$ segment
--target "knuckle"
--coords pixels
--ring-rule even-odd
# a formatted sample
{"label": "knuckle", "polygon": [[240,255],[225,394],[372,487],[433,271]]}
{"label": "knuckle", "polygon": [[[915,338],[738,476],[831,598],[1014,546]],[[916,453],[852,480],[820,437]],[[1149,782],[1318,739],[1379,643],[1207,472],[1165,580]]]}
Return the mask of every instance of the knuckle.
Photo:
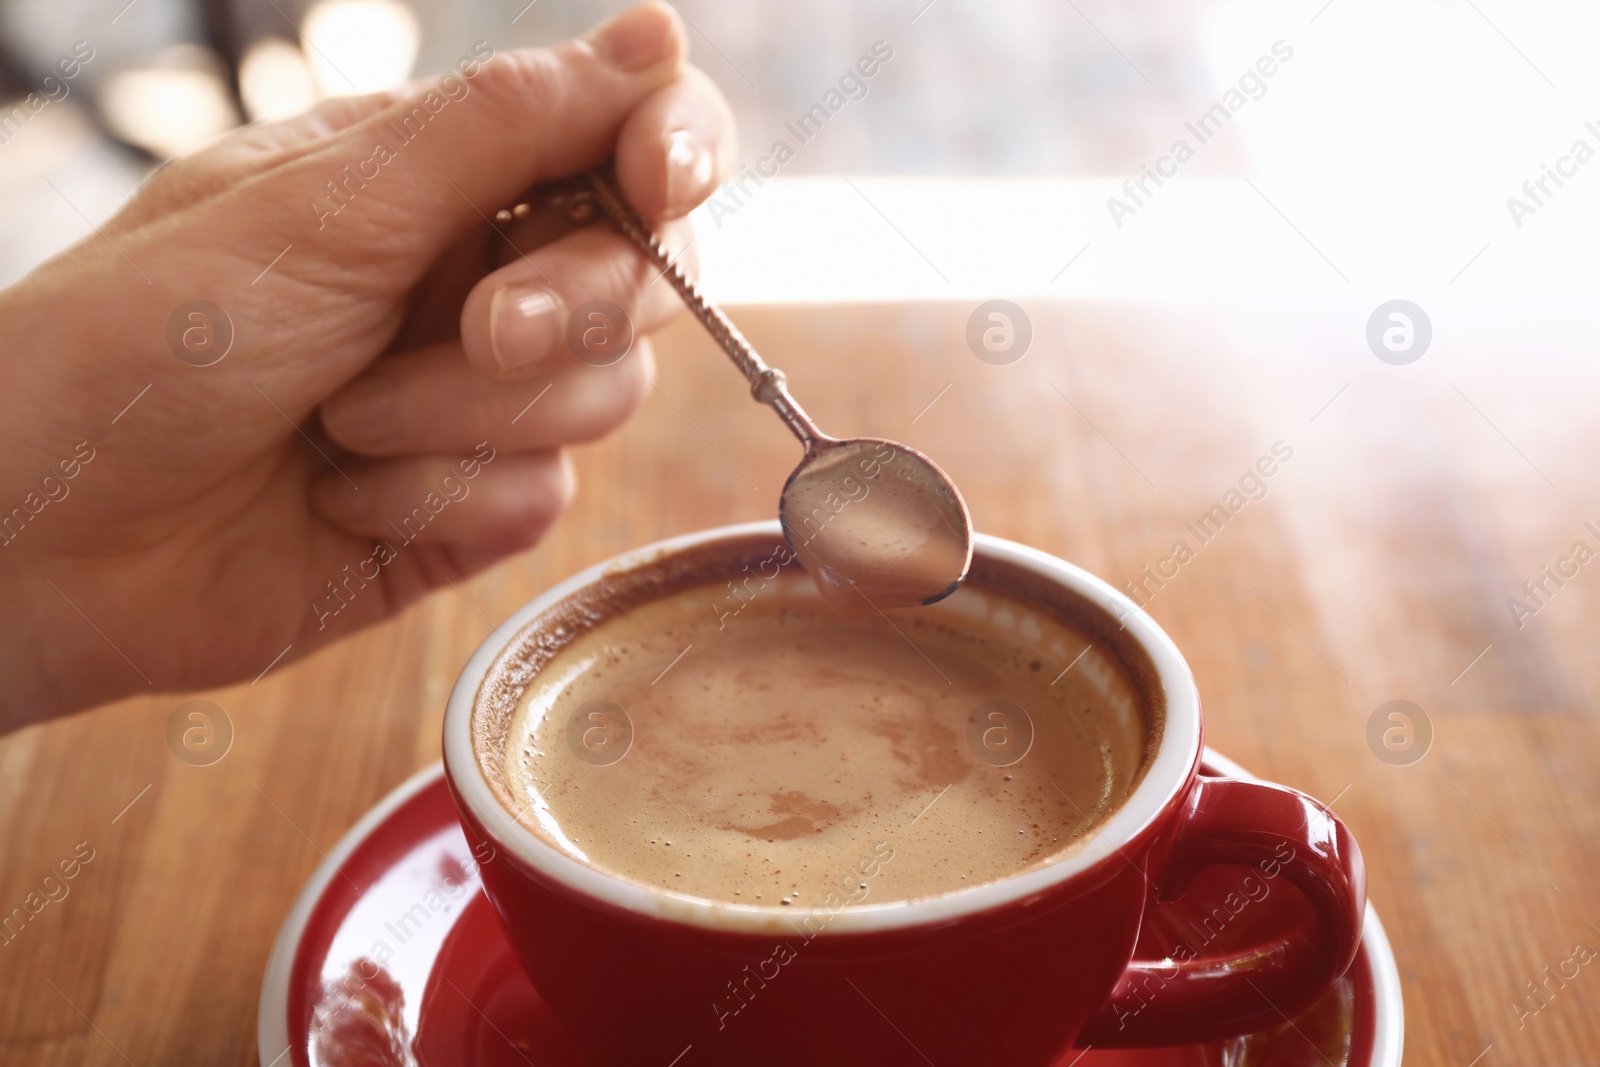
{"label": "knuckle", "polygon": [[219,163],[204,152],[198,155],[170,160],[162,164],[136,191],[122,211],[103,228],[113,233],[129,230],[181,207],[192,206],[207,198],[225,184],[227,176],[223,174]]}

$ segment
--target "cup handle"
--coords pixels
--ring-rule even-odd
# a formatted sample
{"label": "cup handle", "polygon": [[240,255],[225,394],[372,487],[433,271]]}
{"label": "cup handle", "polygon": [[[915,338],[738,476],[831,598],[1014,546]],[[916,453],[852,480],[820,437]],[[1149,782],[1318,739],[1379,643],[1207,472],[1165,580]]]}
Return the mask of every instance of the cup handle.
{"label": "cup handle", "polygon": [[1133,959],[1117,982],[1107,1003],[1088,1021],[1077,1041],[1081,1047],[1130,1047],[1184,1044],[1225,1039],[1276,1024],[1314,1004],[1347,971],[1360,946],[1365,905],[1365,871],[1360,851],[1345,825],[1311,797],[1283,786],[1248,780],[1199,778],[1182,808],[1176,833],[1152,883],[1162,903],[1178,900],[1204,868],[1224,863],[1251,866],[1264,878],[1282,875],[1306,896],[1316,919],[1289,934],[1232,954],[1161,960]]}

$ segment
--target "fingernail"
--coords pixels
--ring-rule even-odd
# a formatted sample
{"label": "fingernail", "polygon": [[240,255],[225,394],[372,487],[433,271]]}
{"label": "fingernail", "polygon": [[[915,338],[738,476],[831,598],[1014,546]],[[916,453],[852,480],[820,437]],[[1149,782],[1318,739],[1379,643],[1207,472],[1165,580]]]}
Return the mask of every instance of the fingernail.
{"label": "fingernail", "polygon": [[606,21],[593,31],[589,39],[597,54],[607,63],[626,72],[641,71],[667,58],[672,54],[677,33],[675,17],[669,8],[658,4],[642,4],[621,13]]}
{"label": "fingernail", "polygon": [[496,291],[492,299],[490,313],[490,339],[493,356],[501,370],[514,371],[540,360],[558,343],[563,333],[566,314],[562,299],[550,289],[536,286],[509,286]]}
{"label": "fingernail", "polygon": [[395,386],[381,376],[362,380],[348,387],[329,402],[324,411],[324,421],[332,435],[346,442],[370,447],[381,446],[401,437],[402,423]]}
{"label": "fingernail", "polygon": [[714,163],[711,153],[695,134],[685,129],[666,135],[666,204],[669,211],[686,212],[698,203],[709,191],[714,175]]}

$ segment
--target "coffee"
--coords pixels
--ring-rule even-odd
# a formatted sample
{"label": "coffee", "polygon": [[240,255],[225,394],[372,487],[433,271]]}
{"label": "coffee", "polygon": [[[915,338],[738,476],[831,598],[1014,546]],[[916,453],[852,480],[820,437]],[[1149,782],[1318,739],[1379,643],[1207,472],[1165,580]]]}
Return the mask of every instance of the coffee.
{"label": "coffee", "polygon": [[535,834],[579,861],[636,883],[723,903],[815,907],[910,900],[934,896],[1020,872],[1077,847],[1128,797],[1143,772],[1152,724],[1114,650],[1058,616],[973,580],[941,605],[860,620],[840,620],[797,567],[773,565],[734,602],[722,583],[663,584],[619,605],[585,605],[531,626],[518,662],[486,682],[474,735],[480,763],[505,805]]}

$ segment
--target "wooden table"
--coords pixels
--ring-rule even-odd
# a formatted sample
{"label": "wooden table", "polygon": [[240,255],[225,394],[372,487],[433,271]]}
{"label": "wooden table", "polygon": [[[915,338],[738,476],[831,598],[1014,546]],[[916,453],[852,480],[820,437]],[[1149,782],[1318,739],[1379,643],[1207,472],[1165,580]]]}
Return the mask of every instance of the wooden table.
{"label": "wooden table", "polygon": [[[1260,306],[1029,304],[1036,338],[1025,359],[1008,367],[980,363],[964,343],[970,304],[740,310],[736,317],[831,432],[899,436],[936,457],[964,488],[979,528],[1068,557],[1119,585],[1159,566],[1179,538],[1197,551],[1149,600],[1149,609],[1188,654],[1208,707],[1209,742],[1256,772],[1332,800],[1366,850],[1372,897],[1395,943],[1405,992],[1410,1065],[1600,1064],[1600,962],[1534,1002],[1523,985],[1561,969],[1578,941],[1600,947],[1600,739],[1592,696],[1600,677],[1600,562],[1583,567],[1519,628],[1506,602],[1581,539],[1600,549],[1595,454],[1593,332],[1574,303],[1512,316],[1435,308],[1433,349],[1411,367],[1379,363],[1362,338],[1374,302]],[[80,841],[94,850],[60,899],[0,949],[0,1064],[252,1064],[258,982],[279,921],[323,853],[388,789],[438,756],[443,701],[463,661],[496,622],[553,581],[628,547],[709,525],[769,516],[796,447],[703,337],[682,320],[661,340],[660,392],[619,436],[576,454],[582,487],[572,510],[542,547],[318,656],[209,696],[228,712],[238,736],[217,765],[190,767],[170,754],[164,729],[180,697],[142,698],[0,740],[0,908],[17,906]],[[1431,750],[1409,766],[1380,759],[1368,741],[1369,718],[1390,699],[1414,701],[1432,727]],[[1280,440],[1293,451],[1265,487],[1202,547],[1187,529]]]}

